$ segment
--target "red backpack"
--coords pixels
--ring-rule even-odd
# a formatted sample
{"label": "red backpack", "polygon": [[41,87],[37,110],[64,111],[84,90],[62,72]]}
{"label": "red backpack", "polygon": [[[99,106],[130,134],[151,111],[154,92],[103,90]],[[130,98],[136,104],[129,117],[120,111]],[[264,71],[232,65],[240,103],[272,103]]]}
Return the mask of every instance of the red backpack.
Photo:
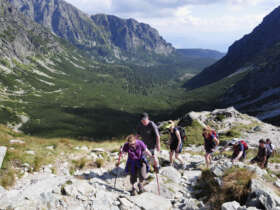
{"label": "red backpack", "polygon": [[248,150],[248,145],[244,140],[240,140],[240,143],[243,144],[244,148],[244,150]]}

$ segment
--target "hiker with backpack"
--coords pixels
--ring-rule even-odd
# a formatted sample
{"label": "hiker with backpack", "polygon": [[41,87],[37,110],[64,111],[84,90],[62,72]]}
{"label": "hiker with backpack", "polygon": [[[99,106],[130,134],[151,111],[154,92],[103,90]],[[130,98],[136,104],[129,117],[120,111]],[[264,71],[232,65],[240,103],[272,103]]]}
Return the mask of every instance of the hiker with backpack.
{"label": "hiker with backpack", "polygon": [[[125,171],[130,174],[130,183],[132,184],[132,188],[131,195],[133,196],[137,194],[135,183],[136,185],[137,179],[138,177],[139,179],[138,187],[139,191],[137,192],[142,193],[143,191],[143,183],[146,178],[149,167],[148,162],[145,155],[152,157],[151,153],[147,148],[143,141],[139,140],[133,135],[129,135],[126,139],[127,142],[125,143],[120,152],[122,153],[126,153],[128,154],[128,158],[126,164]],[[119,165],[119,161],[116,166],[118,167]]]}
{"label": "hiker with backpack", "polygon": [[248,150],[248,146],[246,142],[244,140],[240,140],[234,139],[228,143],[223,149],[222,152],[229,146],[232,146],[233,152],[232,157],[231,155],[231,160],[233,163],[239,161],[243,161],[246,157],[246,151]]}
{"label": "hiker with backpack", "polygon": [[211,163],[212,158],[212,154],[215,150],[219,143],[219,141],[216,132],[208,126],[208,127],[203,128],[203,132],[202,134],[204,138],[204,147],[206,152],[205,156],[205,160],[207,167],[208,168]]}
{"label": "hiker with backpack", "polygon": [[267,148],[265,143],[266,143],[262,138],[260,141],[259,139],[259,144],[257,156],[253,158],[250,162],[251,164],[258,163],[258,165],[262,168],[266,167],[265,166],[266,160],[267,162],[267,157],[268,153]]}
{"label": "hiker with backpack", "polygon": [[180,130],[185,128],[177,127],[175,127],[175,125],[174,121],[170,120],[169,122],[168,120],[169,136],[170,154],[170,165],[173,166],[173,156],[175,152],[175,158],[180,161],[180,162],[183,166],[183,162],[181,158],[179,158],[179,154],[181,153],[183,146],[183,139],[186,137],[184,136],[186,135],[182,134],[186,132]]}
{"label": "hiker with backpack", "polygon": [[272,156],[274,155],[275,151],[275,147],[272,143],[270,139],[266,139],[266,143],[267,151],[268,152],[266,161],[264,167],[267,168],[268,163],[268,159]]}
{"label": "hiker with backpack", "polygon": [[158,173],[159,171],[159,162],[157,156],[157,152],[160,152],[160,135],[158,129],[158,128],[154,122],[149,119],[149,115],[146,113],[142,113],[140,117],[140,121],[141,121],[136,129],[137,135],[135,136],[140,137],[141,137],[143,142],[144,142],[148,149],[151,153],[153,155],[154,167],[155,172]]}

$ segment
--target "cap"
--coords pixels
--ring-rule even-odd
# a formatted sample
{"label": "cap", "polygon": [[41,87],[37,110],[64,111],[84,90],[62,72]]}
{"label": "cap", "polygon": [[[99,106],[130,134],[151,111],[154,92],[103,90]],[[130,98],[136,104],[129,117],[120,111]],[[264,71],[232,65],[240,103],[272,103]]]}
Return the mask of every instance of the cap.
{"label": "cap", "polygon": [[141,114],[140,119],[143,120],[149,118],[149,117],[148,113],[145,112]]}

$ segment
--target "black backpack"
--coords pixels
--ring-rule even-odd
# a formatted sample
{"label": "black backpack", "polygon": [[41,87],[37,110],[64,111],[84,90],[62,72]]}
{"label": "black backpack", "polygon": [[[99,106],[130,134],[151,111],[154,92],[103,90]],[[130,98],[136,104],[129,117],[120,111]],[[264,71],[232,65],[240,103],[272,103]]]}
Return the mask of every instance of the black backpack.
{"label": "black backpack", "polygon": [[183,144],[186,137],[185,129],[183,127],[179,126],[175,127],[177,128],[179,132],[181,137],[182,142]]}

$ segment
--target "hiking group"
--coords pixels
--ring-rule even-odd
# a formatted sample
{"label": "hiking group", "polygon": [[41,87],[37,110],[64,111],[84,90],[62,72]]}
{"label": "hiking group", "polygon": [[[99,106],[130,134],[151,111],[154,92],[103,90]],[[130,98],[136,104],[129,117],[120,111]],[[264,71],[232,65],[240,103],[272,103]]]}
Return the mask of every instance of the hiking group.
{"label": "hiking group", "polygon": [[[125,168],[126,173],[130,174],[130,182],[132,186],[131,195],[136,195],[137,193],[136,187],[137,179],[139,179],[138,185],[138,192],[142,194],[144,180],[147,179],[147,175],[150,169],[150,165],[149,162],[152,161],[153,169],[156,174],[158,190],[160,194],[159,184],[157,175],[159,171],[160,166],[157,154],[161,150],[160,139],[160,134],[157,125],[149,119],[149,115],[146,113],[141,114],[140,122],[136,128],[135,134],[131,134],[126,139],[126,143],[121,148],[118,162],[116,165],[118,168],[122,154],[127,153],[128,157]],[[185,129],[179,126],[175,126],[175,122],[170,120],[167,126],[169,133],[169,138],[168,142],[170,150],[169,154],[170,164],[172,167],[174,162],[173,157],[175,153],[175,159],[179,160],[182,166],[184,166],[184,162],[179,155],[182,151],[184,139],[186,138]],[[204,139],[205,159],[206,166],[209,167],[211,163],[213,155],[217,149],[220,142],[217,133],[211,128],[208,126],[203,128],[202,135]],[[273,156],[275,149],[269,138],[265,141],[261,139],[259,142],[259,146],[257,156],[252,159],[249,163],[258,163],[260,167],[264,168],[267,167],[268,159]],[[248,149],[247,143],[243,140],[234,139],[228,142],[219,153],[222,153],[230,147],[233,151],[231,158],[231,162],[242,161],[246,158],[246,153]]]}

